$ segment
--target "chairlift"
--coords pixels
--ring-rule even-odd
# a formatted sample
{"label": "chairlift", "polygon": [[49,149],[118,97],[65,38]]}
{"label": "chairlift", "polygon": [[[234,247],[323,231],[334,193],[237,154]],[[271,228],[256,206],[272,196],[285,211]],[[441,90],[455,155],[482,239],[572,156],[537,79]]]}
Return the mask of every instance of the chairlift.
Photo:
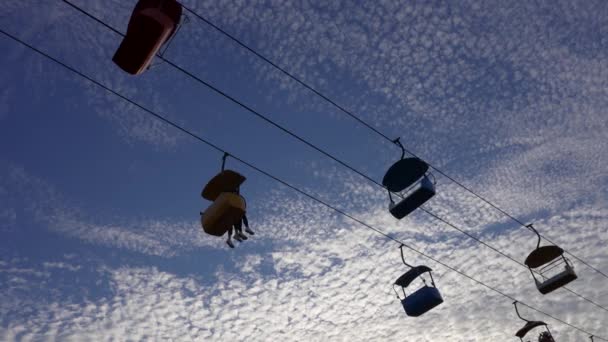
{"label": "chairlift", "polygon": [[[402,149],[401,159],[392,165],[387,171],[382,182],[383,186],[387,188],[389,195],[389,211],[396,219],[402,219],[419,207],[435,195],[435,178],[431,180],[432,174],[428,172],[429,168],[428,164],[420,159],[415,157],[411,158],[404,158],[405,154],[405,149],[397,138],[394,142]],[[403,198],[396,203],[393,199],[393,193]]]}
{"label": "chairlift", "polygon": [[547,323],[540,321],[531,321],[524,318],[519,314],[517,305],[517,301],[513,302],[517,316],[522,320],[527,323],[521,329],[516,332],[515,336],[519,337],[522,342],[524,341],[524,337],[532,330],[538,327],[544,326],[544,331],[541,332],[538,337],[538,342],[556,342],[552,336]]}
{"label": "chairlift", "polygon": [[222,159],[222,167],[221,172],[211,179],[202,190],[201,196],[206,199],[213,202],[204,212],[201,212],[201,226],[206,233],[215,236],[222,236],[228,231],[227,243],[231,248],[235,248],[231,240],[233,228],[236,230],[234,236],[237,241],[247,240],[247,236],[241,232],[244,223],[246,233],[254,235],[254,232],[250,230],[246,214],[246,202],[243,196],[240,195],[240,186],[247,179],[235,171],[225,169],[225,162],[228,155],[226,152]]}
{"label": "chairlift", "polygon": [[[541,237],[537,230],[531,224],[526,226],[538,236],[537,248],[529,254],[525,261],[534,279],[538,290],[543,294],[549,293],[571,282],[577,278],[574,268],[564,254],[564,250],[558,246],[554,245],[544,246],[540,247]],[[549,272],[563,265],[562,271],[552,276],[553,272]],[[536,269],[541,279],[538,278],[534,271]]]}
{"label": "chairlift", "polygon": [[[403,251],[403,244],[400,246],[402,262],[410,269],[398,278],[393,285],[393,289],[398,299],[400,299],[402,305],[407,315],[413,317],[417,317],[429,311],[443,302],[442,296],[436,287],[434,281],[431,268],[423,265],[419,266],[413,266],[405,262]],[[425,285],[409,295],[406,295],[405,288],[407,287],[418,277],[420,277]],[[422,278],[422,275],[428,272],[432,286],[427,285],[426,279]],[[401,287],[403,298],[395,288],[395,285]]]}
{"label": "chairlift", "polygon": [[165,43],[173,36],[179,26],[182,13],[182,6],[176,0],[139,0],[132,13],[127,29],[127,33],[113,57],[113,61],[122,69],[126,72],[134,75],[138,75],[144,72],[150,65],[154,57]]}

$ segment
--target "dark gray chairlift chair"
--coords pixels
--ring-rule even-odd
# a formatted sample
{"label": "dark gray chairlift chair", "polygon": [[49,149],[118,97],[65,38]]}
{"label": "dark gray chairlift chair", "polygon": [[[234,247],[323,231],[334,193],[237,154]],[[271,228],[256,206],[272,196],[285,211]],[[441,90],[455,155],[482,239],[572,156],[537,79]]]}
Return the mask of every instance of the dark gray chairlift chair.
{"label": "dark gray chairlift chair", "polygon": [[536,328],[542,326],[546,329],[540,335],[538,341],[541,342],[555,342],[548,327],[547,323],[540,321],[530,321],[524,318],[519,314],[517,306],[517,301],[513,302],[517,316],[522,320],[527,323],[521,329],[516,332],[515,336],[519,337],[521,342],[525,341],[523,339],[527,333]]}
{"label": "dark gray chairlift chair", "polygon": [[[537,230],[531,224],[526,226],[538,236],[537,248],[526,258],[525,263],[528,267],[535,281],[538,290],[543,294],[549,293],[571,282],[577,278],[573,267],[565,256],[563,249],[558,246],[552,245],[540,247],[541,237]],[[548,276],[550,271],[562,265],[564,266],[564,270],[552,276]],[[540,281],[535,274],[534,269],[537,271],[542,279]]]}
{"label": "dark gray chairlift chair", "polygon": [[[395,142],[402,150],[401,159],[392,165],[387,171],[382,182],[383,186],[388,190],[390,203],[389,206],[389,211],[396,219],[402,219],[419,207],[435,195],[435,180],[428,177],[433,175],[428,172],[429,168],[428,164],[420,159],[415,157],[411,158],[404,158],[405,151],[398,138]],[[398,194],[403,198],[396,203],[393,199],[393,194]]]}
{"label": "dark gray chairlift chair", "polygon": [[[442,303],[443,299],[440,293],[436,287],[432,275],[432,270],[428,267],[423,265],[419,266],[413,266],[405,262],[403,252],[403,245],[400,246],[402,262],[411,269],[397,279],[393,285],[393,289],[398,299],[400,299],[403,307],[407,315],[413,317],[419,316],[427,312]],[[428,272],[429,273],[431,284],[433,286],[428,286],[425,279],[421,278],[425,285],[408,296],[405,291],[405,288],[409,286],[415,279]],[[395,288],[395,285],[401,287],[403,295],[403,299]]]}

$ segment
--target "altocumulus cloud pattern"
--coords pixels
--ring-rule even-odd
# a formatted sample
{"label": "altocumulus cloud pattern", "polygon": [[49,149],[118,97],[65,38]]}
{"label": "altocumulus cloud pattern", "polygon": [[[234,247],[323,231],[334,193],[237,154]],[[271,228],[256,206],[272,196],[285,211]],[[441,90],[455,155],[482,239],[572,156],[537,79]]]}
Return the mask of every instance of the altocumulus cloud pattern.
{"label": "altocumulus cloud pattern", "polygon": [[[220,154],[207,148],[12,41],[2,37],[2,76],[0,91],[0,254],[2,340],[148,340],[439,341],[486,341],[517,340],[513,333],[522,326],[508,300],[414,253],[405,252],[409,262],[431,266],[445,302],[420,318],[407,318],[389,286],[404,270],[396,244],[231,160],[248,179],[242,188],[256,236],[229,251],[222,240],[202,234],[198,213],[206,205],[199,195],[203,184],[219,171]],[[607,271],[608,208],[606,163],[608,159],[607,70],[608,5],[601,1],[562,1],[528,4],[517,2],[344,2],[321,3],[294,1],[186,1],[187,5],[392,137],[400,136],[408,148],[523,220],[598,269]],[[608,312],[562,289],[542,297],[527,270],[419,211],[398,222],[387,212],[387,193],[158,61],[145,73],[135,78],[123,73],[110,61],[121,39],[60,1],[6,1],[0,5],[0,27],[113,88],[299,187],[428,254],[516,298],[603,338]],[[190,16],[164,56],[262,112],[275,121],[378,180],[400,151],[214,30]],[[535,236],[448,180],[438,176],[438,192],[426,208],[520,261],[536,246]],[[579,277],[567,287],[606,308],[607,279],[574,260]],[[73,2],[124,32],[135,2]],[[547,321],[557,341],[583,341],[588,336],[557,321],[526,310],[523,316]]]}

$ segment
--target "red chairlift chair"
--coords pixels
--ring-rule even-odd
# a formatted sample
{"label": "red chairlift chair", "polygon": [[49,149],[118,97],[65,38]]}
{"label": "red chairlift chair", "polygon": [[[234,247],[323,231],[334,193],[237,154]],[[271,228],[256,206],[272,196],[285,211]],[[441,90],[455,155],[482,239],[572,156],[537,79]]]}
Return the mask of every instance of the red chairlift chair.
{"label": "red chairlift chair", "polygon": [[139,0],[132,13],[128,26],[127,33],[113,57],[113,61],[122,69],[126,72],[134,75],[138,75],[142,73],[148,68],[154,57],[158,53],[161,48],[175,32],[180,22],[182,11],[182,7],[176,0]]}

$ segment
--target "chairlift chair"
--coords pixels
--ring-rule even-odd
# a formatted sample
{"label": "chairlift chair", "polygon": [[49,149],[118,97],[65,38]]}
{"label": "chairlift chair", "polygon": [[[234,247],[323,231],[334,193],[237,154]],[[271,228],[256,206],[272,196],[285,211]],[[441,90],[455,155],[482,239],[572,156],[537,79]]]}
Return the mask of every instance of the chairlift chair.
{"label": "chairlift chair", "polygon": [[[224,154],[222,161],[222,167],[221,172],[211,179],[202,190],[201,196],[206,199],[213,202],[205,211],[201,213],[201,226],[206,233],[215,236],[221,236],[232,229],[232,227],[240,227],[244,223],[246,227],[245,231],[253,235],[254,234],[248,227],[248,222],[246,216],[246,202],[243,196],[240,195],[240,186],[247,179],[235,171],[225,169],[225,162],[228,154]],[[229,246],[233,247],[232,243],[228,242]],[[230,233],[227,240],[230,241]]]}
{"label": "chairlift chair", "polygon": [[126,72],[134,75],[138,75],[144,72],[150,65],[154,57],[162,47],[176,31],[180,21],[182,13],[182,6],[176,0],[139,0],[134,9],[130,18],[126,34],[115,54],[112,59],[118,66]]}
{"label": "chairlift chair", "polygon": [[[402,219],[419,207],[435,195],[435,181],[428,177],[433,175],[428,172],[429,168],[428,164],[416,157],[410,158],[404,158],[405,151],[398,138],[394,142],[401,147],[402,151],[401,159],[392,165],[387,171],[382,182],[383,186],[387,188],[390,202],[389,207],[389,211],[396,219]],[[393,199],[393,194],[398,194],[402,199],[396,203]]]}
{"label": "chairlift chair", "polygon": [[[393,285],[393,289],[400,300],[403,307],[407,315],[413,317],[417,317],[429,311],[443,302],[443,299],[439,291],[436,287],[434,281],[431,268],[423,265],[419,266],[412,266],[405,262],[403,254],[403,245],[400,247],[403,264],[411,268],[397,279]],[[425,279],[421,278],[425,285],[409,295],[406,295],[405,289],[417,278],[428,272],[429,273],[431,286],[428,286]],[[403,298],[401,296],[395,288],[395,285],[401,287]]]}
{"label": "chairlift chair", "polygon": [[241,221],[246,209],[246,204],[245,200],[237,191],[238,187],[245,181],[245,177],[232,170],[224,170],[210,180],[202,191],[202,197],[213,202],[204,212],[201,218],[201,223],[205,232],[211,235],[218,236],[222,236],[227,232],[229,228]]}
{"label": "chairlift chair", "polygon": [[[534,279],[539,292],[546,294],[566,285],[576,279],[578,279],[573,267],[565,256],[563,249],[556,245],[540,246],[541,239],[540,235],[531,224],[526,226],[538,236],[537,248],[529,254],[525,261]],[[553,270],[563,265],[563,270],[560,272],[551,276]],[[539,273],[539,277],[535,274],[534,269]]]}
{"label": "chairlift chair", "polygon": [[517,306],[517,301],[513,302],[517,316],[522,320],[526,322],[524,326],[516,332],[515,336],[519,337],[522,342],[524,341],[523,338],[532,330],[538,327],[544,326],[545,330],[539,335],[538,342],[555,342],[548,327],[547,323],[540,321],[531,321],[524,318],[519,314]]}

